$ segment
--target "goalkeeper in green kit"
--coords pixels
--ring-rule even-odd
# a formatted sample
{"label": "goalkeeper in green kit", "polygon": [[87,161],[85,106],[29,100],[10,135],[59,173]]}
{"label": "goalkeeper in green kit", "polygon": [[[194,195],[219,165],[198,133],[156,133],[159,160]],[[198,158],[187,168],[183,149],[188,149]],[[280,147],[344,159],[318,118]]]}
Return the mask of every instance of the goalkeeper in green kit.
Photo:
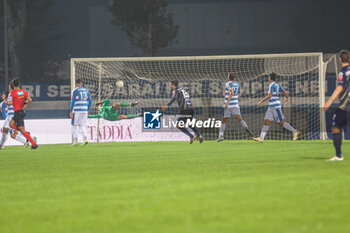
{"label": "goalkeeper in green kit", "polygon": [[132,107],[136,106],[139,102],[135,102],[130,104],[126,102],[123,102],[112,104],[110,99],[106,99],[101,102],[96,103],[95,105],[99,110],[99,114],[97,115],[88,115],[88,118],[102,118],[109,121],[116,121],[126,119],[136,118],[137,117],[142,116],[142,113],[129,115],[124,115],[118,114],[118,108],[121,107],[127,107],[131,106]]}

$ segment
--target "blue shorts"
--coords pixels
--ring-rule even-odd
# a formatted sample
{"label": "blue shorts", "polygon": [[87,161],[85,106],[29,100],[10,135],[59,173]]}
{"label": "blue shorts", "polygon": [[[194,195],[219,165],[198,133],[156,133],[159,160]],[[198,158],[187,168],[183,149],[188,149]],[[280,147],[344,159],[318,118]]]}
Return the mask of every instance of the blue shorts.
{"label": "blue shorts", "polygon": [[344,129],[348,126],[350,125],[350,112],[341,109],[337,109],[334,115],[332,123],[332,127],[340,128]]}

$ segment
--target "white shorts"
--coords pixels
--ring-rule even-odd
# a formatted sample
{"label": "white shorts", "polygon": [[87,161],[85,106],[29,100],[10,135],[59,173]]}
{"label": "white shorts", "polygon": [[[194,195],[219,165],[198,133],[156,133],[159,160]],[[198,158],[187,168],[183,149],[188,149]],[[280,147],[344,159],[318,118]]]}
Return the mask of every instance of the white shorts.
{"label": "white shorts", "polygon": [[281,123],[284,119],[284,116],[281,108],[271,108],[269,107],[265,115],[264,121],[265,120],[267,120],[274,121],[274,120],[279,123],[280,121]]}
{"label": "white shorts", "polygon": [[240,111],[240,107],[238,106],[236,107],[229,107],[227,108],[223,107],[222,116],[222,118],[228,118],[232,116],[239,115],[241,115]]}
{"label": "white shorts", "polygon": [[73,117],[71,123],[72,125],[77,126],[83,126],[85,127],[87,123],[88,115],[88,113],[86,112],[75,112],[74,114],[73,112]]}
{"label": "white shorts", "polygon": [[13,117],[12,115],[10,116],[8,115],[5,120],[4,123],[3,127],[6,128],[10,129],[10,128],[9,124]]}

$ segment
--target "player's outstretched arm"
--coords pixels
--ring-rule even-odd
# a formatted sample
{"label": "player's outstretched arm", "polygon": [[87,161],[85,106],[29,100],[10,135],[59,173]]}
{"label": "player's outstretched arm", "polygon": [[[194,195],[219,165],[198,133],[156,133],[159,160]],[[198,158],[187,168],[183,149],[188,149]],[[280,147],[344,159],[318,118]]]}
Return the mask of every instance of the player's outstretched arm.
{"label": "player's outstretched arm", "polygon": [[102,101],[102,107],[105,106],[109,106],[111,104],[111,100],[110,99],[106,99]]}
{"label": "player's outstretched arm", "polygon": [[5,104],[6,102],[7,106],[12,105],[13,104],[12,99],[8,101],[7,98],[8,97],[4,94],[3,93],[2,98]]}
{"label": "player's outstretched arm", "polygon": [[170,105],[172,105],[175,101],[177,99],[178,95],[177,91],[172,92],[174,93],[173,96],[167,105],[161,107],[162,111],[166,111]]}
{"label": "player's outstretched arm", "polygon": [[97,115],[88,115],[88,118],[101,118],[103,117],[99,114]]}

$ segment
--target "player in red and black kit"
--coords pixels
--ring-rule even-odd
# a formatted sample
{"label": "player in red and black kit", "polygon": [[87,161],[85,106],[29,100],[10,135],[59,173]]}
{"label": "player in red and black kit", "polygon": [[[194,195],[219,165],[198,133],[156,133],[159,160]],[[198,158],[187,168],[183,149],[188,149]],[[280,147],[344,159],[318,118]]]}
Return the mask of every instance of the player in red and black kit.
{"label": "player in red and black kit", "polygon": [[38,146],[34,141],[28,132],[25,131],[24,123],[25,111],[23,110],[24,106],[32,101],[27,92],[19,88],[20,84],[20,82],[16,77],[11,83],[15,89],[11,91],[12,101],[8,104],[12,104],[14,109],[14,116],[10,123],[10,127],[21,132],[25,137],[32,145],[31,149],[35,149],[39,147]]}

